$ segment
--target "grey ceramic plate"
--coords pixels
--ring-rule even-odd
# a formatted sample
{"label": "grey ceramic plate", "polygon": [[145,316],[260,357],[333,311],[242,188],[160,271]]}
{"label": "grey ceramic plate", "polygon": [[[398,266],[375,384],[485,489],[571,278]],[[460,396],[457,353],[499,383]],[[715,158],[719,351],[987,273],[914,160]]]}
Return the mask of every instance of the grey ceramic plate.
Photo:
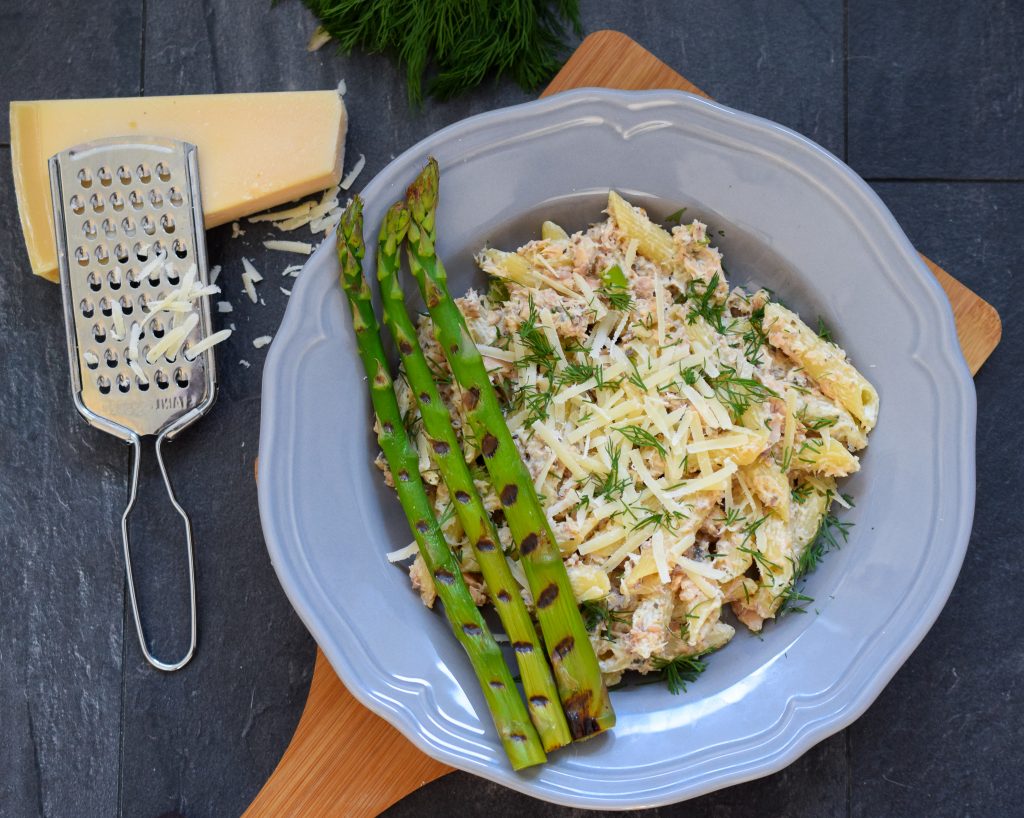
{"label": "grey ceramic plate", "polygon": [[762,640],[740,633],[685,695],[672,696],[659,684],[613,693],[619,723],[613,733],[558,753],[544,767],[516,775],[506,762],[468,665],[440,616],[424,609],[401,568],[388,564],[383,553],[410,541],[399,507],[371,464],[377,448],[369,428],[370,407],[329,241],[312,257],[301,275],[265,366],[258,494],[263,525],[272,561],[290,600],[350,691],[427,753],[444,762],[558,804],[598,808],[632,808],[673,802],[778,770],[863,712],[926,633],[946,601],[964,556],[973,514],[975,398],[946,299],[885,207],[856,175],[822,148],[778,125],[681,93],[582,90],[468,119],[442,130],[397,158],[365,188],[366,222],[373,228],[431,153],[442,165],[439,249],[448,263],[455,293],[478,281],[471,253],[487,242],[510,248],[536,235],[543,217],[575,230],[598,219],[610,186],[662,216],[684,205],[712,226],[733,282],[764,284],[813,322],[820,314],[881,394],[881,418],[859,473],[843,487],[857,498],[850,541],[810,578],[811,611],[767,626]]}

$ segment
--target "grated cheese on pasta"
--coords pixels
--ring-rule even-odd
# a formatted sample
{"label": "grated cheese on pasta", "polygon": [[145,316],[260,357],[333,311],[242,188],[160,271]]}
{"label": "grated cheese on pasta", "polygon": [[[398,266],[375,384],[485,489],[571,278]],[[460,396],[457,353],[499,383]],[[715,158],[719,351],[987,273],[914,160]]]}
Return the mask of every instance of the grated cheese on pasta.
{"label": "grated cheese on pasta", "polygon": [[[795,569],[837,494],[836,479],[856,470],[878,397],[837,347],[821,339],[763,291],[729,290],[719,250],[712,246],[706,226],[698,221],[666,230],[612,192],[605,221],[572,235],[546,222],[542,236],[511,253],[488,248],[476,260],[498,285],[487,296],[471,290],[457,301],[504,406],[509,427],[547,511],[579,601],[608,607],[590,635],[607,681],[614,684],[627,669],[646,673],[677,656],[702,654],[727,644],[739,623],[755,632],[778,613],[797,580]],[[420,341],[434,370],[447,377],[451,372],[424,316],[418,326]],[[440,392],[458,426],[467,428],[464,405],[447,379],[441,378]],[[411,428],[422,429],[402,374],[395,382],[409,407]],[[421,470],[431,469],[429,441],[416,431]],[[501,506],[483,473],[477,483],[490,510]],[[442,515],[450,499],[431,471],[437,513]],[[456,553],[472,553],[459,528],[447,529]],[[834,359],[842,366],[817,380],[807,371]],[[785,320],[785,337],[764,318],[766,311]],[[393,562],[415,555],[413,545],[388,554]],[[522,568],[510,550],[510,567],[526,589]],[[511,534],[504,522],[498,529],[503,545],[511,546]],[[844,405],[845,395],[869,407]]]}

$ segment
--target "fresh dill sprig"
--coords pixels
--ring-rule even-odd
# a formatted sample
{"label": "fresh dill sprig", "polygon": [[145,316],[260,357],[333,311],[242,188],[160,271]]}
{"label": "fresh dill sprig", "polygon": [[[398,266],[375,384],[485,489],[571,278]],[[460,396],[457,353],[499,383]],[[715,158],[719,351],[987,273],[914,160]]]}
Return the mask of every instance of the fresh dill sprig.
{"label": "fresh dill sprig", "polygon": [[834,343],[834,341],[832,333],[825,323],[822,317],[818,315],[818,322],[817,335],[824,340],[830,343]]}
{"label": "fresh dill sprig", "polygon": [[633,531],[641,530],[648,527],[661,528],[670,532],[675,531],[680,521],[687,518],[687,514],[674,510],[664,509],[659,511],[650,511],[646,514],[642,516],[636,515],[636,520],[631,529]]}
{"label": "fresh dill sprig", "polygon": [[795,416],[797,420],[809,430],[813,431],[817,431],[834,426],[838,421],[838,416],[826,417],[811,417],[804,411],[798,411]]}
{"label": "fresh dill sprig", "polygon": [[652,667],[660,672],[662,680],[666,682],[667,688],[671,694],[677,695],[686,691],[688,684],[695,682],[702,673],[706,670],[707,664],[701,657],[705,656],[708,652],[699,654],[678,656],[670,660],[656,657],[652,661]]}
{"label": "fresh dill sprig", "polygon": [[686,319],[689,324],[695,323],[698,318],[702,318],[718,332],[724,334],[729,331],[729,327],[725,323],[726,304],[716,300],[716,292],[721,279],[717,272],[706,282],[699,278],[690,280],[687,284],[685,294],[685,299],[690,306]]}
{"label": "fresh dill sprig", "polygon": [[667,457],[667,452],[663,445],[654,435],[647,431],[636,425],[629,425],[621,427],[613,427],[613,430],[621,434],[636,446],[641,447],[648,447],[656,449],[663,457]]}
{"label": "fresh dill sprig", "polygon": [[534,364],[549,371],[554,369],[558,361],[558,357],[550,340],[547,335],[539,326],[539,315],[531,295],[528,302],[528,314],[516,333],[526,350],[525,354],[516,361],[516,365],[521,368],[530,364]]}
{"label": "fresh dill sprig", "polygon": [[605,600],[590,600],[581,603],[580,609],[587,631],[594,632],[603,623],[609,631],[611,625],[616,623],[629,624],[629,617],[619,612],[611,610]]}
{"label": "fresh dill sprig", "polygon": [[648,388],[641,375],[638,367],[631,357],[626,357],[629,363],[632,371],[627,377],[627,380],[643,392],[646,392]]}
{"label": "fresh dill sprig", "polygon": [[665,217],[664,222],[665,225],[669,225],[676,226],[680,224],[683,216],[688,208],[684,207]]}
{"label": "fresh dill sprig", "polygon": [[428,93],[445,100],[477,86],[487,78],[509,74],[524,90],[533,90],[545,83],[561,68],[567,26],[578,36],[582,33],[577,0],[531,0],[527,3],[508,0],[490,3],[454,4],[437,0],[398,3],[393,0],[303,0],[344,53],[349,53],[355,48],[393,54],[406,70],[409,101],[416,106],[422,101],[424,77],[433,76],[427,83]]}
{"label": "fresh dill sprig", "polygon": [[614,265],[601,273],[602,285],[596,289],[597,293],[605,297],[612,309],[622,312],[626,312],[633,308],[633,299],[627,278],[619,265]]}
{"label": "fresh dill sprig", "polygon": [[762,348],[768,343],[767,334],[763,325],[765,309],[763,305],[752,311],[749,321],[749,329],[742,334],[741,338],[744,345],[744,357],[752,364],[756,366],[764,362],[761,353]]}
{"label": "fresh dill sprig", "polygon": [[601,364],[574,363],[569,363],[561,370],[559,378],[560,384],[569,385],[577,385],[582,384],[592,379],[596,381],[599,389],[603,381],[603,368]]}
{"label": "fresh dill sprig", "polygon": [[715,392],[717,398],[730,409],[735,419],[740,419],[752,403],[760,403],[770,397],[778,397],[777,393],[754,378],[743,378],[738,375],[735,368],[723,365],[718,375],[706,378],[707,382]]}
{"label": "fresh dill sprig", "polygon": [[[633,483],[630,477],[619,477],[619,469],[621,458],[621,447],[615,445],[609,440],[606,445],[606,450],[609,460],[609,468],[607,473],[601,477],[591,472],[582,480],[577,483],[578,488],[582,488],[589,484],[593,486],[593,497],[611,500],[620,499],[625,489]],[[577,506],[577,510],[585,506],[586,494]]]}

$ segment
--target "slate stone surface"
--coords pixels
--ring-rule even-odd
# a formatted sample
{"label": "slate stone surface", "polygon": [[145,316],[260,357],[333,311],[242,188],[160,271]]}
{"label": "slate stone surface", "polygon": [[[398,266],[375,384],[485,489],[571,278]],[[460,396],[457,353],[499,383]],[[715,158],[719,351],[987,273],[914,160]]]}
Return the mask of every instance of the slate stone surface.
{"label": "slate stone surface", "polygon": [[[201,644],[191,666],[172,677],[153,672],[142,662],[126,603],[117,519],[127,495],[128,450],[80,421],[70,402],[58,288],[29,277],[11,191],[8,148],[0,152],[0,391],[0,541],[5,559],[0,578],[0,783],[0,815],[228,816],[241,813],[280,758],[304,704],[315,649],[274,578],[260,534],[252,474],[258,438],[260,376],[265,352],[252,348],[253,337],[274,332],[288,300],[277,271],[298,259],[261,248],[271,229],[250,224],[237,240],[225,226],[208,233],[209,254],[234,311],[215,320],[237,331],[218,353],[222,379],[217,407],[167,450],[179,497],[195,521]],[[1020,747],[1022,634],[1008,613],[1022,572],[1014,558],[1024,439],[1010,408],[1017,392],[1011,367],[1024,349],[1017,301],[1024,185],[891,183],[877,187],[916,244],[996,304],[1006,322],[1003,345],[978,377],[980,482],[975,531],[964,572],[938,625],[872,709],[848,731],[826,740],[780,774],[647,815],[1012,815],[1024,796],[1014,765]],[[583,0],[585,30],[623,29],[721,101],[792,126],[842,156],[847,146],[857,170],[874,176],[1020,177],[1013,132],[1020,127],[1020,14],[1011,5],[913,4],[908,11],[868,0],[842,2],[601,3]],[[363,183],[399,152],[438,128],[471,114],[534,98],[506,81],[489,85],[463,98],[410,111],[400,73],[386,56],[303,50],[314,22],[296,0],[279,3],[101,1],[85,5],[63,1],[47,4],[7,3],[0,11],[0,46],[5,56],[0,99],[326,88],[346,78],[350,119],[348,166],[365,153]],[[180,524],[167,503],[149,451],[143,468],[144,512],[131,519],[143,610],[157,653],[172,654],[183,646],[186,595]],[[543,804],[463,774],[451,774],[394,806],[387,815],[582,815]],[[239,275],[243,255],[267,275],[256,306],[243,297]],[[83,45],[105,36],[97,21],[108,11],[117,17],[117,47],[86,52]],[[849,49],[849,129],[844,116],[844,48]]]}
{"label": "slate stone surface", "polygon": [[1020,128],[1024,110],[1024,10],[1016,0],[977,0],[969,4],[930,0],[906,0],[895,3],[884,0],[855,0],[849,3],[849,162],[860,174],[871,177],[986,179],[1024,178],[1024,156],[1020,149]]}
{"label": "slate stone surface", "polygon": [[143,4],[137,0],[95,0],[85,4],[76,0],[47,0],[41,3],[6,0],[0,7],[0,53],[3,67],[0,93],[3,115],[0,119],[0,144],[9,144],[10,136],[7,108],[12,99],[25,100],[76,97],[120,96],[137,95],[140,91],[142,35],[141,21]]}

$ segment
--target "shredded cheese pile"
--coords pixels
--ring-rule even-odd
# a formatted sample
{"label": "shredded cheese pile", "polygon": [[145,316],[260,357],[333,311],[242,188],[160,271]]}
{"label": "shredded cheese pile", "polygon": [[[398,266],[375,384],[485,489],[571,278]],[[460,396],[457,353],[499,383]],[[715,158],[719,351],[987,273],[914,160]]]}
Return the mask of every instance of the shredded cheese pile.
{"label": "shredded cheese pile", "polygon": [[[485,248],[477,261],[495,282],[486,297],[471,290],[458,302],[505,406],[507,421],[548,513],[578,600],[588,607],[592,641],[609,684],[627,670],[654,671],[677,657],[699,655],[722,647],[735,633],[727,615],[756,632],[796,595],[795,583],[808,568],[809,550],[833,501],[843,503],[835,479],[858,471],[858,456],[877,417],[878,395],[834,343],[824,340],[763,290],[750,295],[727,286],[721,255],[699,221],[667,231],[612,192],[608,220],[569,237],[559,226],[545,222],[541,238],[511,253]],[[399,400],[415,429],[422,470],[447,536],[462,552],[464,573],[482,602],[486,597],[473,557],[434,466],[407,383],[398,378]],[[502,542],[528,602],[532,601],[508,531],[473,445],[467,439],[464,453],[478,471],[477,484],[498,523]],[[449,372],[426,317],[420,323],[420,341],[437,372]],[[466,427],[458,387],[448,381],[440,387],[458,428]],[[410,571],[427,604],[434,598],[430,578],[417,557]],[[416,553],[408,546],[388,556],[399,561]]]}

